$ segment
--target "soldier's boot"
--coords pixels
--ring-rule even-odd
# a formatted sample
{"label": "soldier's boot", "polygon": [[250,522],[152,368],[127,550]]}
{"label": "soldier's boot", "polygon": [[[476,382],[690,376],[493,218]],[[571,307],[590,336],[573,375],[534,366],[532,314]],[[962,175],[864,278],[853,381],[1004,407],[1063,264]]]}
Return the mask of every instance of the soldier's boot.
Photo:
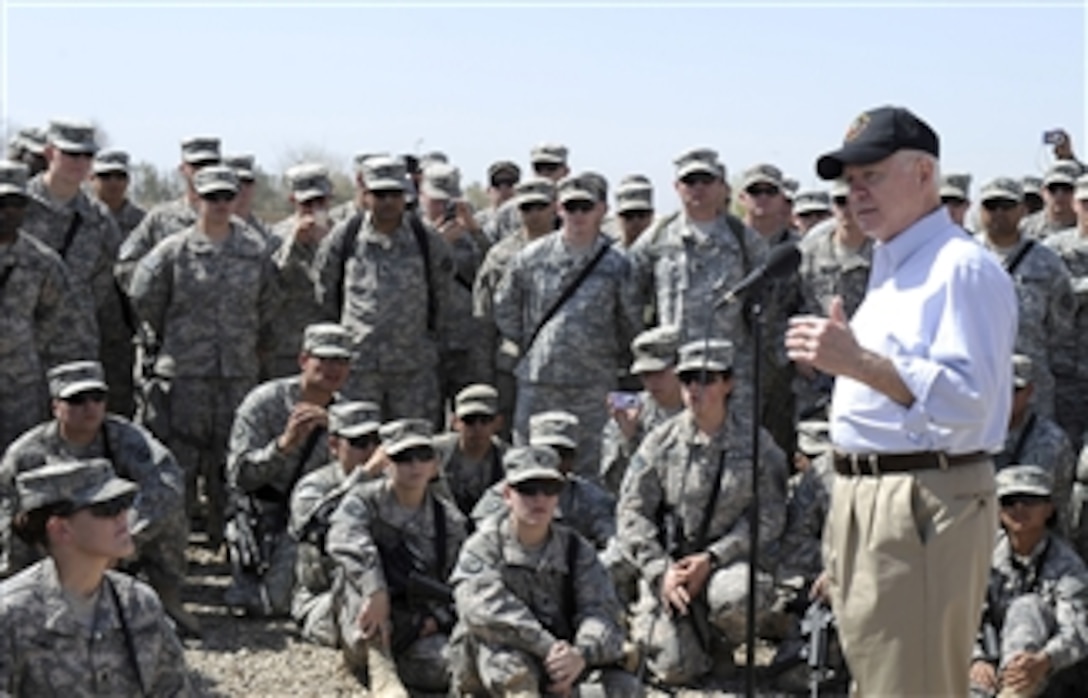
{"label": "soldier's boot", "polygon": [[165,584],[156,589],[158,593],[165,612],[174,620],[179,632],[183,636],[198,639],[202,637],[202,630],[198,619],[184,608],[181,598],[180,585],[175,583],[173,584]]}
{"label": "soldier's boot", "polygon": [[370,691],[376,696],[392,698],[410,698],[410,695],[398,676],[395,663],[388,648],[379,641],[368,642],[367,651],[367,667]]}

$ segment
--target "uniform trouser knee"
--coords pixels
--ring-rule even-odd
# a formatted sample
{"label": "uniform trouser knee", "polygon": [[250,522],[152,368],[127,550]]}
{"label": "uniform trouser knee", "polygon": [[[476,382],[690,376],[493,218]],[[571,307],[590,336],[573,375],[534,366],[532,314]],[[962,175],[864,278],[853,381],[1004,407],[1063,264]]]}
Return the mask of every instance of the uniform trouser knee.
{"label": "uniform trouser knee", "polygon": [[1041,650],[1055,630],[1056,622],[1053,612],[1046,603],[1038,594],[1028,593],[1013,599],[1006,610],[1001,633],[1001,666],[1004,667],[1017,654],[1023,652],[1033,652]]}

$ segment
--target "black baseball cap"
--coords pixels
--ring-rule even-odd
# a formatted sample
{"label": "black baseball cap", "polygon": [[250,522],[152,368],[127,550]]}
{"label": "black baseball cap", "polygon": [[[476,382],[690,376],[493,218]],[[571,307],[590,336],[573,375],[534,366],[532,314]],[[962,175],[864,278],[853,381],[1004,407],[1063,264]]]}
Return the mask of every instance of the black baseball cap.
{"label": "black baseball cap", "polygon": [[922,151],[939,158],[939,139],[936,133],[929,125],[906,108],[901,107],[883,106],[867,111],[856,118],[848,129],[841,148],[820,157],[816,164],[816,172],[824,180],[838,179],[846,165],[868,164],[880,161],[900,150],[908,149]]}

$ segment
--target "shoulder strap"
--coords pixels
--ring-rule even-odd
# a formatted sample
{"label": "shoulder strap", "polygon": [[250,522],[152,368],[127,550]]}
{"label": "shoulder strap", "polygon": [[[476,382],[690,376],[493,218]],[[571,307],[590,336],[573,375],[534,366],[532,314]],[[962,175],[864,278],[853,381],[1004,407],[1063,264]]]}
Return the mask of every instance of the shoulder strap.
{"label": "shoulder strap", "polygon": [[437,325],[437,304],[432,277],[432,273],[429,242],[427,232],[418,216],[413,213],[409,215],[409,223],[422,257],[424,266],[427,299],[427,328],[429,332],[435,332]]}
{"label": "shoulder strap", "polygon": [[721,478],[724,470],[726,454],[724,447],[719,460],[717,471],[715,476],[711,483],[711,491],[709,499],[693,545],[692,550],[696,552],[701,551],[705,546],[710,523],[714,513],[721,488]]}
{"label": "shoulder strap", "polygon": [[61,248],[57,251],[61,257],[66,259],[67,254],[76,234],[82,223],[82,214],[78,211],[73,211],[72,218],[66,231]]}
{"label": "shoulder strap", "polygon": [[444,508],[438,497],[432,493],[431,496],[435,530],[435,548],[437,571],[437,578],[441,580],[445,580],[446,576],[447,554],[447,540],[446,542],[447,530],[445,512]]}
{"label": "shoulder strap", "polygon": [[349,257],[353,255],[358,235],[361,228],[363,216],[362,212],[357,212],[348,220],[341,249],[339,272],[339,280],[336,286],[337,308],[342,320],[344,297],[344,285],[346,281],[346,267]]}
{"label": "shoulder strap", "polygon": [[0,273],[0,292],[1,294],[8,281],[10,277],[13,273],[16,266],[13,262],[13,264],[6,266]]}
{"label": "shoulder strap", "polygon": [[1023,427],[1015,445],[1014,449],[1010,454],[1009,466],[1019,464],[1024,449],[1036,425],[1037,418],[1035,413],[1032,413]]}
{"label": "shoulder strap", "polygon": [[538,324],[534,329],[528,341],[521,351],[522,356],[527,354],[545,325],[550,321],[566,302],[578,289],[595,268],[611,247],[611,241],[607,240],[594,256],[581,270],[578,275],[562,292],[546,311]]}
{"label": "shoulder strap", "polygon": [[567,576],[565,581],[564,590],[565,611],[573,624],[574,618],[577,614],[576,573],[580,545],[579,536],[573,529],[569,529],[569,539],[567,547]]}
{"label": "shoulder strap", "polygon": [[1033,247],[1036,242],[1032,239],[1028,239],[1025,243],[1015,255],[1005,261],[1005,269],[1010,275],[1014,275],[1017,269],[1027,255]]}
{"label": "shoulder strap", "polygon": [[136,676],[137,682],[140,688],[140,696],[144,697],[148,695],[140,667],[133,637],[118,593],[111,579],[105,575],[104,582],[109,590],[117,612],[125,642],[126,652]]}
{"label": "shoulder strap", "polygon": [[490,484],[494,484],[504,478],[504,474],[498,448],[493,442],[491,445],[491,465]]}
{"label": "shoulder strap", "polygon": [[746,226],[741,220],[729,213],[725,215],[727,224],[734,236],[740,248],[742,260],[742,264],[745,276],[751,271],[751,262],[748,248],[746,242]]}

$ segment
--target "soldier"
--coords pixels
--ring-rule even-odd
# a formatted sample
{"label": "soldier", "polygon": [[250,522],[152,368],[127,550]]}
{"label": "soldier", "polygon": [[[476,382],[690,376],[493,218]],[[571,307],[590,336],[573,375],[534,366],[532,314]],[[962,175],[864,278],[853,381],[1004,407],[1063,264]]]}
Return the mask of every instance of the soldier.
{"label": "soldier", "polygon": [[618,240],[623,249],[629,249],[641,234],[650,227],[654,217],[653,189],[649,181],[638,174],[625,178],[617,188],[615,196],[616,205]]}
{"label": "soldier", "polygon": [[493,384],[499,392],[499,411],[504,421],[503,433],[508,436],[513,424],[517,382],[514,374],[519,348],[512,342],[502,340],[494,323],[494,302],[495,294],[509,267],[510,262],[527,244],[552,232],[556,213],[555,188],[551,180],[534,176],[517,185],[515,198],[511,203],[520,217],[520,227],[515,233],[508,235],[489,249],[477,274],[473,292],[474,316],[482,320],[485,326],[482,333],[493,357]]}
{"label": "soldier", "polygon": [[[799,270],[802,312],[813,315],[828,316],[835,298],[840,298],[846,316],[851,317],[865,296],[871,267],[873,243],[860,229],[849,208],[848,188],[843,182],[835,181],[831,191],[834,220],[819,225],[807,234],[800,244],[802,260]],[[797,396],[796,413],[800,419],[811,419],[825,416],[830,401],[833,379],[829,376],[813,369],[801,366],[797,368],[793,388]]]}
{"label": "soldier", "polygon": [[[197,637],[200,633],[199,622],[182,606],[181,591],[186,571],[185,549],[188,537],[183,474],[172,454],[148,432],[119,415],[107,414],[107,386],[101,364],[93,361],[80,361],[57,366],[48,373],[54,418],[27,431],[9,447],[0,463],[0,490],[6,490],[8,497],[0,493],[0,500],[14,501],[15,479],[19,474],[40,468],[56,460],[102,458],[108,461],[117,475],[138,484],[140,491],[131,510],[130,527],[137,554],[130,569],[141,572],[158,594],[166,610],[186,634]],[[12,574],[37,558],[34,552],[23,548],[2,546],[10,555],[5,574]],[[0,530],[8,530],[12,511],[0,511]]]}
{"label": "soldier", "polygon": [[[532,148],[530,155],[531,166],[535,176],[547,179],[556,185],[570,174],[568,163],[569,152],[566,146],[555,143],[542,143]],[[518,212],[518,205],[513,201],[509,201],[500,207],[490,222],[484,229],[485,234],[494,244],[520,229],[521,222]],[[557,220],[551,229],[557,228],[559,224]]]}
{"label": "soldier", "polygon": [[92,167],[93,178],[91,184],[95,197],[106,206],[120,230],[123,237],[127,237],[146,215],[146,210],[133,202],[127,195],[130,182],[129,170],[130,158],[127,152],[119,150],[100,150],[95,155]]}
{"label": "soldier", "polygon": [[159,344],[155,365],[158,376],[167,386],[165,412],[158,436],[166,441],[184,469],[191,516],[195,513],[198,475],[203,479],[207,503],[207,535],[213,549],[221,545],[226,502],[222,485],[227,443],[236,407],[257,382],[261,358],[270,350],[269,321],[278,308],[278,291],[266,244],[259,234],[232,217],[231,204],[237,192],[237,178],[231,168],[215,164],[197,171],[193,184],[200,198],[197,223],[167,238],[140,260],[131,280],[130,297],[142,320],[150,326]]}
{"label": "soldier", "polygon": [[278,378],[293,374],[297,369],[301,338],[307,325],[321,317],[322,311],[314,295],[315,259],[320,243],[329,232],[331,224],[327,206],[332,195],[332,183],[325,166],[317,164],[300,164],[288,169],[286,175],[291,192],[289,197],[295,212],[272,228],[272,244],[277,248],[271,257],[278,273],[282,305],[273,319],[274,348],[269,361],[268,378]]}
{"label": "soldier", "polygon": [[778,565],[775,576],[780,589],[787,590],[790,599],[806,598],[810,587],[823,570],[821,543],[822,532],[829,507],[831,489],[835,475],[828,421],[807,420],[798,423],[798,450],[794,457],[799,471],[792,479],[792,492],[786,507],[786,521],[782,537],[776,546]]}
{"label": "soldier", "polygon": [[233,210],[234,214],[259,233],[267,240],[272,236],[268,225],[257,217],[253,209],[253,204],[256,191],[256,177],[255,156],[247,155],[232,155],[223,157],[222,163],[234,170],[239,182],[238,193],[234,202]]}
{"label": "soldier", "polygon": [[345,659],[351,670],[368,669],[371,693],[382,696],[408,696],[405,686],[421,691],[444,692],[449,682],[444,650],[454,621],[451,590],[446,585],[465,535],[465,521],[452,502],[432,494],[428,485],[437,473],[438,459],[433,446],[430,423],[420,419],[404,419],[381,426],[382,451],[391,464],[386,478],[352,487],[332,517],[328,534],[328,552],[339,565],[333,593]]}
{"label": "soldier", "polygon": [[[1083,693],[1083,685],[1074,687],[1068,683],[1070,672],[1062,672],[1088,655],[1088,569],[1066,541],[1047,527],[1055,517],[1051,473],[1035,465],[1015,465],[999,472],[996,479],[1002,529],[996,542],[978,641],[973,652],[970,674],[972,695],[1009,698],[1040,695],[1049,683],[1059,696]],[[1073,693],[1061,693],[1062,684]]]}
{"label": "soldier", "polygon": [[941,178],[939,193],[942,203],[948,211],[950,217],[954,223],[966,229],[965,221],[966,215],[970,207],[970,188],[973,177],[969,174],[963,173],[961,174],[944,174]]}
{"label": "soldier", "polygon": [[1043,188],[1043,178],[1029,175],[1022,177],[1020,181],[1024,195],[1025,215],[1029,216],[1043,209],[1045,204],[1041,192]]}
{"label": "soldier", "polygon": [[1076,225],[1077,219],[1073,204],[1073,194],[1076,180],[1084,173],[1082,164],[1074,160],[1058,160],[1052,164],[1043,177],[1042,195],[1044,202],[1044,208],[1036,213],[1023,217],[1020,223],[1021,230],[1026,237],[1041,240],[1052,234]]}
{"label": "soldier", "polygon": [[1066,344],[1075,320],[1076,302],[1069,274],[1057,253],[1021,232],[1019,224],[1023,212],[1021,188],[1017,182],[1009,178],[998,178],[984,185],[981,194],[979,241],[995,255],[1014,280],[1018,298],[1019,314],[1016,350],[1030,357],[1034,366],[1035,404],[1038,413],[1047,417],[1053,417],[1055,383],[1049,358],[1056,348]]}
{"label": "soldier", "polygon": [[74,307],[66,266],[58,255],[44,243],[23,231],[22,226],[28,202],[26,187],[28,171],[24,164],[5,160],[0,162],[0,329],[0,452],[20,434],[46,418],[48,414],[48,393],[45,383],[45,367],[78,358],[83,348],[70,330],[73,322],[68,318]]}
{"label": "soldier", "polygon": [[462,513],[468,516],[477,502],[489,487],[501,481],[503,476],[502,458],[508,446],[496,435],[502,429],[502,416],[498,414],[498,391],[490,385],[476,384],[462,389],[455,397],[453,432],[436,437],[434,443],[440,457],[440,475]]}
{"label": "soldier", "polygon": [[[615,509],[615,498],[598,483],[573,472],[577,459],[578,417],[568,412],[554,410],[535,414],[530,420],[529,445],[552,448],[559,456],[559,470],[566,478],[567,486],[559,493],[559,507],[555,516],[603,551],[616,532]],[[472,517],[478,528],[487,521],[507,515],[507,508],[503,496],[503,485],[500,481],[491,487],[480,499],[472,511]]]}
{"label": "soldier", "polygon": [[611,417],[602,435],[601,479],[605,487],[614,494],[619,493],[621,483],[627,471],[630,457],[635,453],[644,437],[655,427],[684,409],[681,387],[675,371],[680,332],[676,327],[662,326],[641,332],[631,343],[633,359],[630,370],[642,383],[643,391],[631,397],[609,395]]}
{"label": "soldier", "polygon": [[188,676],[182,648],[152,590],[137,580],[109,569],[116,560],[131,556],[135,548],[128,527],[128,513],[139,488],[115,475],[107,462],[100,459],[54,463],[20,475],[16,481],[20,505],[14,527],[28,545],[44,547],[49,556],[0,585],[0,694],[29,696],[68,695],[162,696],[181,697],[195,695]]}
{"label": "soldier", "polygon": [[366,201],[366,188],[363,176],[363,162],[372,157],[387,157],[388,153],[375,153],[363,152],[355,155],[353,159],[355,188],[353,198],[329,209],[329,219],[334,226],[353,217],[357,214],[362,215],[367,210]]}
{"label": "soldier", "polygon": [[488,228],[502,206],[516,195],[516,188],[521,178],[521,169],[516,163],[504,160],[493,162],[488,168],[487,177],[489,185],[487,191],[489,206],[475,213],[475,218],[477,225],[484,229]]}
{"label": "soldier", "polygon": [[344,392],[349,397],[378,403],[387,417],[426,417],[433,420],[439,411],[438,370],[439,351],[448,328],[448,300],[451,294],[453,266],[448,246],[436,232],[405,213],[404,196],[406,175],[402,161],[386,157],[372,157],[362,163],[367,211],[337,225],[321,243],[315,263],[318,299],[326,318],[339,321],[357,337],[351,376]]}
{"label": "soldier", "polygon": [[1077,226],[1048,236],[1043,244],[1057,253],[1068,271],[1076,301],[1076,311],[1073,331],[1053,344],[1050,359],[1055,382],[1055,419],[1065,430],[1074,448],[1079,450],[1083,444],[1083,436],[1088,427],[1088,355],[1082,349],[1082,338],[1088,335],[1088,174],[1078,180],[1076,194]]}
{"label": "soldier", "polygon": [[461,694],[508,696],[569,695],[590,671],[602,669],[600,680],[607,696],[634,696],[643,693],[635,678],[614,667],[623,654],[623,632],[618,620],[621,610],[611,584],[591,545],[573,530],[554,521],[560,491],[565,487],[558,457],[552,449],[532,446],[511,449],[503,459],[507,469],[502,495],[511,513],[493,526],[482,528],[465,543],[452,577],[459,621],[451,639],[449,656],[454,690]]}
{"label": "soldier", "polygon": [[35,177],[49,166],[44,154],[46,143],[46,134],[41,128],[31,127],[19,130],[9,141],[8,153],[7,158],[13,161],[23,163],[28,169],[28,177]]}
{"label": "soldier", "polygon": [[[745,611],[748,597],[749,519],[752,474],[750,428],[743,410],[732,404],[734,347],[728,340],[704,339],[682,345],[676,370],[683,385],[686,409],[648,434],[632,460],[618,503],[618,542],[623,554],[640,569],[640,598],[634,610],[632,634],[645,650],[648,669],[658,681],[668,685],[686,685],[701,678],[714,666],[727,673],[732,664],[732,650],[746,637]],[[784,525],[786,456],[764,429],[760,439],[760,568],[770,569],[767,546],[779,538]],[[756,605],[762,612],[770,603],[770,580],[760,571]]]}
{"label": "soldier", "polygon": [[604,396],[615,387],[619,368],[626,366],[630,341],[640,329],[641,320],[630,280],[629,264],[623,253],[614,249],[599,227],[606,205],[606,194],[590,176],[564,179],[557,193],[562,206],[563,228],[525,247],[514,258],[495,295],[495,321],[501,335],[517,345],[520,358],[517,368],[518,387],[514,421],[515,443],[526,442],[530,414],[561,407],[575,414],[581,422],[576,471],[589,479],[599,479],[600,435],[608,416]]}
{"label": "soldier", "polygon": [[328,410],[328,446],[331,462],[300,478],[291,496],[288,532],[297,544],[297,561],[295,567],[295,585],[291,603],[291,614],[298,625],[303,639],[322,645],[335,648],[340,645],[332,603],[332,582],[335,571],[335,563],[326,550],[326,540],[331,516],[348,490],[358,482],[373,477],[363,467],[372,459],[379,445],[380,412],[375,404],[362,402],[346,402],[331,405]]}
{"label": "soldier", "polygon": [[295,541],[286,535],[291,492],[301,477],[330,461],[327,441],[328,407],[337,397],[337,393],[347,380],[352,351],[352,337],[344,327],[330,324],[316,324],[306,327],[296,376],[271,380],[254,388],[239,405],[230,433],[230,447],[227,463],[227,482],[232,505],[231,520],[227,528],[228,550],[232,564],[233,582],[225,597],[228,603],[252,615],[284,615],[290,608],[295,560]]}
{"label": "soldier", "polygon": [[802,237],[819,224],[830,219],[832,215],[830,194],[822,190],[806,190],[798,193],[795,199],[793,207],[793,225]]}

